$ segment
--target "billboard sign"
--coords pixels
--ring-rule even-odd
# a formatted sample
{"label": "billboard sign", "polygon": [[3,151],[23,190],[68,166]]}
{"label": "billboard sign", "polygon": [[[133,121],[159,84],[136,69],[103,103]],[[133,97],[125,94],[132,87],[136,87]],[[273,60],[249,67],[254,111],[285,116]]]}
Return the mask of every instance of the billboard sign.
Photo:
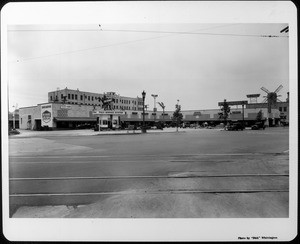
{"label": "billboard sign", "polygon": [[53,119],[52,104],[43,104],[45,105],[41,105],[41,126],[44,126],[53,127]]}
{"label": "billboard sign", "polygon": [[[240,101],[226,101],[226,102],[229,106],[236,105],[244,105],[248,104],[248,101],[244,100]],[[224,102],[220,102],[219,101],[218,106],[223,106]]]}
{"label": "billboard sign", "polygon": [[72,109],[72,106],[67,104],[63,104],[65,105],[61,105],[61,109]]}
{"label": "billboard sign", "polygon": [[193,116],[201,116],[202,115],[201,112],[194,112]]}
{"label": "billboard sign", "polygon": [[106,115],[104,114],[109,115],[123,115],[126,113],[123,111],[107,110],[101,110],[93,112],[93,114],[98,115]]}

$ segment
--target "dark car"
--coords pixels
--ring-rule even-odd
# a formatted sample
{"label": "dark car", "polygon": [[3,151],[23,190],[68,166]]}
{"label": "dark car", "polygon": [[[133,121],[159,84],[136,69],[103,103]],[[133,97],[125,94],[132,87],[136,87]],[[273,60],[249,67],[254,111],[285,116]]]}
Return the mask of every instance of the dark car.
{"label": "dark car", "polygon": [[228,126],[227,125],[227,130],[230,131],[234,131],[243,130],[244,128],[244,126],[240,123],[235,123],[233,124],[232,124]]}
{"label": "dark car", "polygon": [[263,129],[264,130],[266,126],[265,126],[264,122],[258,122],[254,124],[251,128],[252,130],[256,130]]}

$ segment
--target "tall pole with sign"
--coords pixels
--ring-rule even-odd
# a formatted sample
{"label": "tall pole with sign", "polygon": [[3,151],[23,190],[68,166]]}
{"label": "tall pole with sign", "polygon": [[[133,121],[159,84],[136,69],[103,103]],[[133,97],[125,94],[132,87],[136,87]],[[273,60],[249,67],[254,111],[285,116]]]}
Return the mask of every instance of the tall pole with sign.
{"label": "tall pole with sign", "polygon": [[153,110],[155,114],[154,117],[154,123],[156,120],[156,98],[159,96],[155,94],[151,94],[151,95],[154,99],[154,106]]}

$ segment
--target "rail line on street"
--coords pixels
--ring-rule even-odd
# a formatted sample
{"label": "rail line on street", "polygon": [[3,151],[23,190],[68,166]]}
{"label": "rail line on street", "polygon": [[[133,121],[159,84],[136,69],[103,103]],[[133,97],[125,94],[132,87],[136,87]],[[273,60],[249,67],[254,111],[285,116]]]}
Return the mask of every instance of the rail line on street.
{"label": "rail line on street", "polygon": [[112,155],[74,155],[14,156],[10,156],[9,191],[10,214],[11,218],[19,207],[26,206],[56,206],[60,205],[75,206],[92,204],[114,196],[129,197],[135,195],[143,197],[147,195],[151,198],[170,196],[178,197],[182,195],[202,198],[224,196],[231,198],[239,198],[248,194],[255,197],[262,198],[266,196],[275,195],[279,198],[286,198],[289,193],[289,186],[288,153],[262,153],[256,152],[254,153],[205,153],[153,155],[148,154],[132,155],[128,154]]}
{"label": "rail line on street", "polygon": [[[168,175],[156,175],[158,176],[150,175],[144,175],[136,176],[138,175],[132,176],[104,176],[84,177],[56,177],[46,178],[48,177],[42,178],[11,178],[8,180],[13,181],[24,181],[45,180],[77,180],[98,179],[132,179],[139,178],[137,179],[144,178],[196,178],[217,177],[262,177],[285,176],[289,177],[289,174],[222,174],[218,175]],[[189,172],[184,172],[187,173]]]}
{"label": "rail line on street", "polygon": [[[57,158],[59,159],[66,158],[71,159],[76,158],[74,159],[81,158],[87,159],[90,158],[120,158],[136,156],[141,157],[151,157],[149,158],[157,157],[157,155],[153,154],[145,154],[141,155],[141,154],[137,155],[131,154],[109,155],[77,155],[71,154],[73,155],[42,155],[34,156],[14,155],[10,155],[9,158],[14,159],[28,158],[29,159],[34,158],[38,158],[37,157],[42,159],[47,158],[53,159]],[[189,156],[187,157],[216,156],[257,156],[270,155],[274,155],[283,154],[288,152],[288,150],[287,150],[283,152],[274,153],[276,152],[268,152],[246,153],[213,153],[191,154],[184,154],[164,155],[160,155],[158,156],[162,158],[171,157],[184,157]]]}
{"label": "rail line on street", "polygon": [[[10,184],[17,183],[22,186],[28,182],[38,185],[41,192],[18,192],[15,185],[15,190],[11,189],[9,197],[12,206],[22,205],[38,205],[45,202],[50,205],[72,205],[76,205],[76,203],[90,204],[98,200],[94,197],[118,195],[142,195],[149,194],[153,195],[158,194],[232,194],[251,193],[285,193],[289,192],[288,184],[278,183],[280,184],[257,185],[246,187],[238,187],[229,188],[226,184],[224,189],[224,181],[222,186],[217,187],[213,186],[211,187],[209,181],[206,187],[204,186],[195,188],[198,179],[217,178],[241,178],[243,182],[247,179],[256,183],[255,179],[270,178],[270,177],[274,180],[279,177],[284,178],[289,177],[289,174],[222,174],[216,175],[178,175],[170,176],[166,175],[150,176],[122,176],[88,177],[63,177],[41,178],[10,178]],[[103,185],[108,186],[115,180],[135,180],[144,181],[148,179],[157,180],[163,179],[168,180],[172,179],[175,180],[193,180],[193,183],[189,185],[185,188],[181,187],[182,182],[178,182],[177,187],[162,189],[165,187],[160,187],[161,182],[157,184],[155,188],[148,188],[144,186],[150,185],[148,181],[142,188],[137,187],[129,188],[129,191],[126,187],[122,190],[111,191],[110,187],[106,190],[98,191],[99,187],[92,191],[83,192],[81,187],[87,187],[89,190],[89,180],[97,180],[90,185],[95,186],[99,186]],[[44,185],[39,182],[42,181],[47,181],[48,185],[55,184],[52,182],[63,181],[74,181],[81,186],[73,189],[75,192],[69,191],[58,192],[56,188],[51,191],[47,190],[47,188],[42,189]],[[70,185],[65,183],[67,189],[75,183],[70,183]],[[59,184],[56,186],[60,187],[64,184]],[[229,181],[229,186],[233,182]],[[119,182],[123,185],[124,185],[124,182]],[[77,200],[74,202],[73,198]]]}

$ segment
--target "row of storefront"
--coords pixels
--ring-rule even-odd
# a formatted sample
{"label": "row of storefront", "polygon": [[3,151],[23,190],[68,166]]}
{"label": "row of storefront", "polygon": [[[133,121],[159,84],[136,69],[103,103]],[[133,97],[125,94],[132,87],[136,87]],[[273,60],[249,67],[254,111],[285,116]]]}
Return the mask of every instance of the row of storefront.
{"label": "row of storefront", "polygon": [[[94,106],[75,104],[66,104],[58,102],[49,102],[30,107],[19,108],[19,125],[20,129],[39,130],[50,128],[55,129],[64,129],[87,128],[97,125],[103,128],[114,128],[125,127],[129,125],[141,126],[144,119],[146,125],[153,125],[159,121],[170,126],[173,122],[173,111],[146,111],[144,115],[142,111],[124,110],[117,110],[105,111],[99,106]],[[227,121],[243,121],[246,126],[255,123],[259,111],[262,111],[263,119],[266,119],[269,126],[278,125],[283,121],[287,121],[288,109],[284,112],[280,111],[278,106],[269,113],[267,107],[263,105],[258,107],[258,103],[256,106],[247,106],[244,108],[236,108],[232,107]],[[219,115],[222,109],[212,109],[210,110],[186,110],[181,111],[183,115],[182,122],[201,125],[203,123],[218,124],[223,122]]]}

